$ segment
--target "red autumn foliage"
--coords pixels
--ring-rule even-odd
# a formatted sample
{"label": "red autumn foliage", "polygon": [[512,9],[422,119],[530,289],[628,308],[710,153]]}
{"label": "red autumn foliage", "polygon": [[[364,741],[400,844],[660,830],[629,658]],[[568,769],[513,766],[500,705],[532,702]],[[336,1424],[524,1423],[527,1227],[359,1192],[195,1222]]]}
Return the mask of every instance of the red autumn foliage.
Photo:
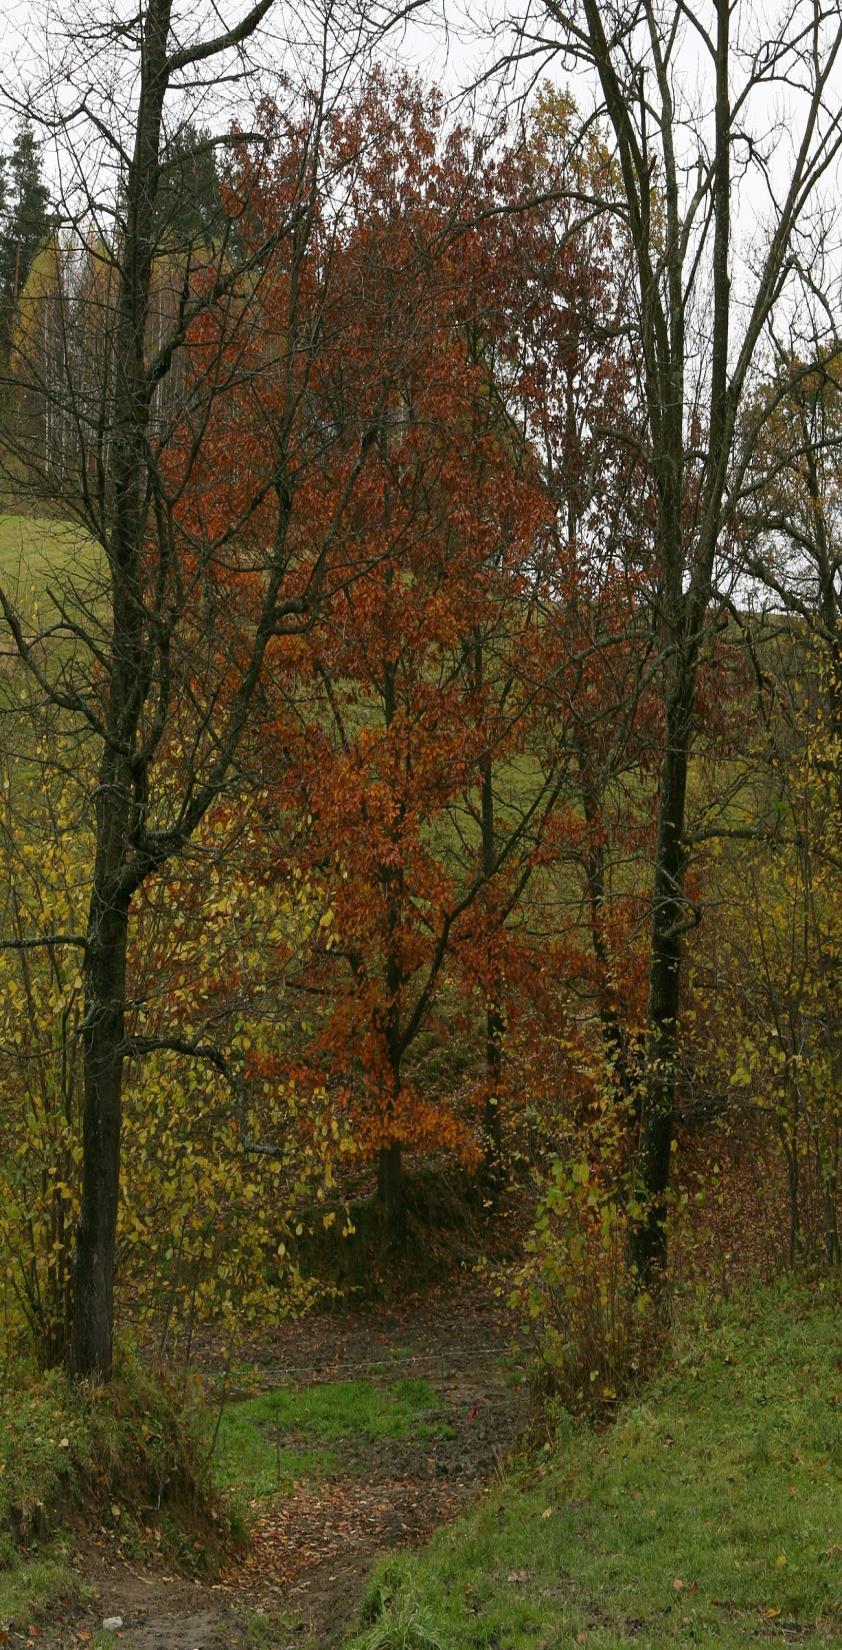
{"label": "red autumn foliage", "polygon": [[[576,231],[550,142],[552,106],[526,146],[514,151],[446,128],[441,100],[410,81],[375,76],[350,112],[332,119],[323,168],[332,183],[309,216],[306,255],[295,257],[288,234],[258,256],[294,212],[304,163],[298,134],[266,107],[267,150],[258,165],[243,154],[228,204],[237,233],[257,250],[249,286],[204,317],[193,341],[193,364],[224,361],[225,383],[201,432],[181,431],[191,479],[178,508],[183,532],[219,541],[213,586],[202,593],[235,658],[251,617],[251,589],[262,589],[264,548],[283,534],[288,550],[285,602],[319,593],[318,620],[291,639],[279,631],[247,759],[267,795],[262,876],[319,879],[331,915],[294,983],[314,1008],[312,1033],[296,1057],[299,1080],[333,1078],[335,1103],[346,1107],[361,1154],[378,1156],[387,1230],[399,1237],[403,1219],[401,1155],[405,1145],[478,1154],[477,1105],[493,1133],[505,1084],[501,1045],[522,1001],[532,1000],[534,1031],[559,1008],[558,978],[597,999],[609,1060],[619,1056],[619,997],[636,1014],[615,962],[629,935],[603,899],[609,845],[642,829],[618,792],[618,777],[647,763],[649,705],[638,611],[646,576],[638,519],[647,506],[634,465],[603,432],[633,417],[633,364],[611,330],[622,295],[622,266],[605,232]],[[443,999],[475,1048],[484,1014],[486,1060],[468,1062],[474,1115],[426,1084],[414,1058],[419,1036],[433,1034]],[[535,934],[522,902],[574,865],[579,882],[550,935]],[[579,905],[584,890],[591,940],[583,948]]]}

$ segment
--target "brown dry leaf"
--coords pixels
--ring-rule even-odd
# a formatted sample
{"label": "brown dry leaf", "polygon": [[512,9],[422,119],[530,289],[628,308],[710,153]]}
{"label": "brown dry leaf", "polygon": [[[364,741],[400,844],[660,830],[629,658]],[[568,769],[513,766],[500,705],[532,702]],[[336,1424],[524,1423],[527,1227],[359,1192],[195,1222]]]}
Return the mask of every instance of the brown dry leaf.
{"label": "brown dry leaf", "polygon": [[674,1578],[672,1582],[672,1588],[676,1591],[682,1591],[684,1588],[684,1581],[680,1578]]}

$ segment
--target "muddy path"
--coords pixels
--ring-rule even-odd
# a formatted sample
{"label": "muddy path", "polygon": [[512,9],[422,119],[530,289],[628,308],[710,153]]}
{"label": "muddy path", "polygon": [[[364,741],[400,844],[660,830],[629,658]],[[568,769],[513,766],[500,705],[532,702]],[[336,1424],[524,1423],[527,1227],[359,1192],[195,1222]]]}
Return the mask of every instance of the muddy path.
{"label": "muddy path", "polygon": [[[213,1585],[196,1583],[101,1556],[86,1578],[94,1593],[90,1604],[61,1637],[39,1643],[67,1647],[88,1644],[105,1618],[122,1618],[108,1641],[128,1650],[334,1650],[350,1628],[374,1566],[388,1551],[420,1545],[499,1475],[525,1421],[525,1392],[511,1354],[512,1320],[493,1298],[468,1289],[434,1296],[414,1306],[310,1318],[251,1344],[246,1354],[253,1389],[365,1379],[385,1394],[400,1381],[424,1379],[433,1391],[432,1403],[414,1433],[398,1437],[353,1436],[339,1439],[332,1468],[320,1481],[305,1480],[258,1503],[248,1551],[229,1564]],[[220,1369],[218,1353],[211,1342],[197,1351],[208,1372]]]}

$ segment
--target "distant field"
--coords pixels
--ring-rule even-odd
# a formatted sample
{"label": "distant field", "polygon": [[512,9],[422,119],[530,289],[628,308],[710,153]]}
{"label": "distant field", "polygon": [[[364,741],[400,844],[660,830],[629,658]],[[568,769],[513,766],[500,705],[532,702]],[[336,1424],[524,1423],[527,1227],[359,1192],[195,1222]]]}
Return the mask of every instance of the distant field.
{"label": "distant field", "polygon": [[54,582],[57,587],[65,586],[68,574],[89,575],[95,568],[97,553],[93,542],[77,524],[15,514],[0,514],[0,579],[7,594],[26,611],[33,601],[39,600]]}

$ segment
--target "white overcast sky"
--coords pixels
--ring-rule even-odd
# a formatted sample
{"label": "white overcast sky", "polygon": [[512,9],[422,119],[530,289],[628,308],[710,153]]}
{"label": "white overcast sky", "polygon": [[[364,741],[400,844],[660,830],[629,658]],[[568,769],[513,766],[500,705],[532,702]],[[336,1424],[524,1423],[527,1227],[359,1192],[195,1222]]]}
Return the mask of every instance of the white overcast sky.
{"label": "white overcast sky", "polygon": [[[51,75],[66,108],[90,88],[93,103],[110,77],[115,90],[112,102],[100,102],[110,124],[129,129],[134,83],[105,52],[77,48],[79,39],[102,17],[137,15],[138,0],[5,0],[4,32],[0,42],[0,150],[8,148],[15,123],[8,100]],[[509,22],[530,4],[536,17],[545,17],[540,0],[429,0],[413,19],[384,42],[383,53],[439,82],[453,98],[478,78],[515,38]],[[745,112],[745,124],[756,142],[771,145],[765,179],[760,168],[748,183],[734,185],[735,233],[734,278],[747,277],[753,246],[764,242],[774,208],[769,190],[780,196],[803,126],[803,101],[790,83],[765,89]],[[289,59],[288,39],[313,34],[320,7],[311,0],[277,0],[251,53],[258,67],[250,90],[271,89],[279,66]],[[677,94],[704,129],[713,94],[708,62],[689,23],[684,24],[684,41],[676,59]],[[183,38],[230,23],[247,11],[250,0],[174,0],[175,30]],[[243,112],[243,87],[234,79],[194,111],[198,118],[223,130],[232,113]],[[754,0],[735,0],[733,32],[761,40],[776,7]],[[62,183],[69,189],[73,168],[91,170],[96,164],[96,137],[91,128],[83,141],[80,126],[75,151],[62,161]],[[839,219],[840,173],[836,166],[822,182],[832,239],[837,239],[835,221]],[[580,75],[569,83],[583,107],[593,99],[593,87]],[[837,74],[830,88],[828,114],[835,113],[842,95],[842,74]],[[711,0],[696,0],[696,15],[703,21],[711,15]],[[560,58],[545,68],[559,82],[567,78]],[[358,0],[370,18],[376,5],[385,7],[390,0]],[[481,103],[490,101],[496,82],[488,80],[479,92]],[[789,0],[796,14],[808,15],[809,0]],[[521,84],[538,64],[535,58],[520,74]],[[831,28],[839,8],[832,6],[825,9]],[[660,0],[664,16],[673,12],[672,0]],[[47,168],[53,173],[60,161],[45,154]],[[733,80],[737,83],[741,63],[734,52]],[[332,5],[350,7],[355,0],[329,0]],[[842,268],[842,256],[833,249],[834,267]],[[687,189],[692,190],[696,177],[688,172]]]}

